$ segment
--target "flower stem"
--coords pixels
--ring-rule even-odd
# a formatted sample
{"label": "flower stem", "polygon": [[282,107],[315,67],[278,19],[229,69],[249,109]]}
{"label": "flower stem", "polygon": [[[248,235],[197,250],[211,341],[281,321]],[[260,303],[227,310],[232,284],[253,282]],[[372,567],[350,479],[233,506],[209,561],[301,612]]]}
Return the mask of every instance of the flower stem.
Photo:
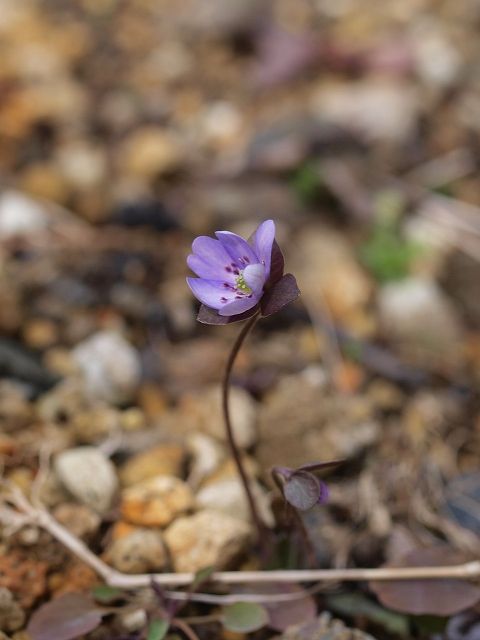
{"label": "flower stem", "polygon": [[234,343],[228,358],[222,384],[222,405],[226,431],[229,446],[243,486],[251,514],[252,520],[256,528],[259,541],[263,547],[264,541],[265,528],[259,515],[255,501],[251,490],[238,445],[236,444],[230,417],[229,402],[229,395],[232,369],[239,351],[244,341],[258,320],[259,317],[257,313],[246,322]]}

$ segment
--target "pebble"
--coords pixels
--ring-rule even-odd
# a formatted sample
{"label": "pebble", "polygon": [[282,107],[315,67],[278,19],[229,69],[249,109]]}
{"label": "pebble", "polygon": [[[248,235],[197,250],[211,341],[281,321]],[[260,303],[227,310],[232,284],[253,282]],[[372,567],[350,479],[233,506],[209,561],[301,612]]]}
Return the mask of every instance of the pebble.
{"label": "pebble", "polygon": [[259,413],[259,442],[257,452],[261,467],[267,469],[275,465],[299,466],[308,462],[329,460],[354,457],[375,444],[380,436],[380,426],[374,418],[370,400],[362,395],[334,395],[328,392],[321,383],[312,378],[309,371],[302,373],[283,377],[275,389],[267,395]]}
{"label": "pebble", "polygon": [[65,502],[58,505],[53,511],[53,515],[57,521],[65,527],[76,537],[85,540],[91,539],[99,529],[101,522],[99,515],[89,507],[85,505],[80,505],[73,503]]}
{"label": "pebble", "polygon": [[323,612],[319,617],[312,621],[290,627],[283,633],[279,636],[275,636],[274,640],[371,640],[375,640],[374,637],[360,630],[347,627],[343,621],[333,618],[329,612]]}
{"label": "pebble", "polygon": [[84,141],[75,141],[63,145],[57,151],[57,162],[64,180],[73,188],[83,191],[93,189],[104,180],[107,168],[107,161],[103,150],[99,147],[88,144]]}
{"label": "pebble", "polygon": [[185,512],[193,507],[194,500],[192,492],[188,485],[174,476],[159,475],[125,489],[122,494],[121,511],[124,518],[129,522],[142,526],[163,527],[169,524],[176,516]]}
{"label": "pebble", "polygon": [[4,192],[0,197],[0,238],[5,239],[21,235],[34,233],[45,230],[49,222],[49,217],[43,207],[34,200],[16,191],[9,190]]}
{"label": "pebble", "polygon": [[188,436],[187,443],[188,449],[191,457],[190,468],[190,473],[188,478],[188,482],[193,488],[198,487],[204,478],[215,471],[220,465],[226,454],[221,445],[214,438],[198,433],[193,433]]}
{"label": "pebble", "polygon": [[79,344],[73,351],[73,358],[82,372],[86,390],[92,397],[116,404],[129,400],[139,385],[141,372],[140,358],[137,352],[124,337],[113,331],[99,331]]}
{"label": "pebble", "polygon": [[127,611],[124,613],[120,613],[118,617],[120,625],[128,632],[135,632],[144,630],[148,624],[148,620],[146,610],[142,608],[139,608],[132,611]]}
{"label": "pebble", "polygon": [[79,442],[87,444],[92,444],[100,441],[118,433],[120,426],[120,415],[117,409],[102,405],[76,413],[72,417],[71,423],[73,432]]}
{"label": "pebble", "polygon": [[318,301],[329,310],[334,319],[338,320],[344,327],[354,330],[356,334],[363,335],[370,333],[372,329],[371,313],[367,312],[373,289],[371,281],[354,256],[351,246],[343,235],[327,227],[316,225],[309,225],[299,234],[293,259],[293,271],[296,275],[300,288],[311,302],[312,306]]}
{"label": "pebble", "polygon": [[[239,518],[244,521],[250,522],[250,511],[243,485],[238,477],[232,477],[210,483],[200,489],[196,496],[196,503],[200,508],[216,510],[231,516]],[[271,507],[269,495],[258,482],[250,480],[250,487],[258,509],[262,521],[269,527],[274,527],[275,521]]]}
{"label": "pebble", "polygon": [[132,457],[120,468],[119,473],[120,480],[123,486],[128,487],[157,476],[162,475],[180,477],[184,466],[186,454],[185,448],[181,445],[176,443],[163,443],[148,450],[137,454]]}
{"label": "pebble", "polygon": [[[195,430],[213,437],[225,442],[226,438],[221,399],[221,387],[217,385],[205,389],[200,393],[185,395],[181,402],[178,413],[176,412],[174,418],[174,423],[180,431],[186,432]],[[244,390],[238,387],[232,387],[230,393],[230,410],[233,430],[237,444],[242,448],[250,448],[256,441],[256,404],[252,397]]]}
{"label": "pebble", "polygon": [[127,174],[149,179],[172,171],[178,167],[182,156],[179,143],[171,132],[159,127],[151,126],[145,126],[134,131],[123,143],[119,156]]}
{"label": "pebble", "polygon": [[378,295],[378,310],[381,327],[386,337],[394,343],[405,358],[417,365],[428,369],[435,368],[456,368],[462,363],[462,327],[452,303],[433,280],[417,277],[412,277],[402,281],[389,283],[381,288]]}
{"label": "pebble", "polygon": [[317,115],[337,125],[361,134],[369,141],[378,141],[400,142],[410,136],[417,120],[420,103],[418,94],[411,83],[402,82],[397,78],[393,81],[382,78],[375,78],[359,82],[334,82],[323,84],[313,97],[312,108]]}
{"label": "pebble", "polygon": [[116,569],[122,572],[131,574],[152,572],[164,570],[167,566],[168,558],[161,532],[152,528],[134,527],[128,524],[124,529],[124,534],[113,539],[107,547],[105,552],[104,559]]}
{"label": "pebble", "polygon": [[179,518],[165,530],[164,538],[171,555],[174,570],[178,572],[194,572],[211,565],[218,569],[229,567],[245,548],[250,538],[250,528],[244,521],[213,510],[204,510],[193,515]]}
{"label": "pebble", "polygon": [[25,619],[25,613],[18,603],[15,600],[11,591],[4,587],[0,587],[0,629],[10,632],[17,631],[23,626]]}
{"label": "pebble", "polygon": [[56,473],[63,484],[74,497],[100,514],[105,513],[110,507],[118,486],[118,482],[114,465],[98,448],[84,446],[62,452],[56,457],[54,465]]}

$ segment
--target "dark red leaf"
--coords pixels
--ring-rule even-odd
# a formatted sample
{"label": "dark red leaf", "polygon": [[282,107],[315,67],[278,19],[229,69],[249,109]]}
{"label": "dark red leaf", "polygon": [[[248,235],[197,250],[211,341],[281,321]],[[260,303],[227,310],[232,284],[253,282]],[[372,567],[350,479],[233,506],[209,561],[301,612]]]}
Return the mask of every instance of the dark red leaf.
{"label": "dark red leaf", "polygon": [[284,273],[284,257],[282,251],[275,239],[272,246],[271,260],[270,273],[269,278],[267,282],[267,289],[281,279]]}
{"label": "dark red leaf", "polygon": [[320,471],[328,468],[337,466],[345,462],[345,459],[341,459],[332,461],[324,462],[320,462],[308,463],[300,466],[297,470],[300,471],[308,471],[312,472],[316,471]]}
{"label": "dark red leaf", "polygon": [[305,471],[294,472],[285,483],[283,489],[285,499],[293,506],[300,510],[305,511],[317,504],[322,496],[322,486],[320,480],[310,473]]}
{"label": "dark red leaf", "polygon": [[[453,615],[474,605],[480,600],[480,587],[466,580],[452,579],[428,579],[426,580],[402,580],[369,582],[369,585],[384,606],[399,611],[417,615],[427,614],[445,616]],[[403,557],[401,562],[389,566],[417,567],[422,566],[449,566],[463,563],[466,559],[445,545],[440,545],[425,549],[417,549]]]}
{"label": "dark red leaf", "polygon": [[216,310],[210,308],[204,305],[201,305],[196,320],[204,324],[217,325],[225,325],[231,323],[238,322],[252,317],[258,310],[258,305],[243,313],[233,316],[222,316],[218,314]]}
{"label": "dark red leaf", "polygon": [[295,277],[291,274],[286,274],[269,289],[265,293],[260,302],[261,313],[264,317],[269,316],[279,311],[285,306],[298,298],[300,294]]}
{"label": "dark red leaf", "polygon": [[27,630],[33,640],[72,640],[97,628],[101,622],[102,618],[107,612],[101,608],[92,600],[88,597],[77,593],[68,593],[45,604],[35,611],[30,620]]}
{"label": "dark red leaf", "polygon": [[316,614],[316,607],[314,599],[299,585],[295,584],[275,584],[270,587],[268,591],[262,588],[262,593],[291,593],[306,594],[301,598],[286,602],[269,603],[263,604],[269,613],[269,626],[276,630],[281,631],[286,629],[290,626],[306,622],[315,618]]}

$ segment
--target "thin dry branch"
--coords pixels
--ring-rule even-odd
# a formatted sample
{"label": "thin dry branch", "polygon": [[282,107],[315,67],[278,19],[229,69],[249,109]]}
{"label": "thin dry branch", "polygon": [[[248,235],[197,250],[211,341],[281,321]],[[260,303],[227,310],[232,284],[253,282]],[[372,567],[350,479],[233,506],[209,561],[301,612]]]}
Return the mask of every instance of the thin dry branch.
{"label": "thin dry branch", "polygon": [[[480,578],[480,561],[472,561],[459,565],[435,567],[416,567],[360,569],[301,570],[247,571],[227,571],[212,573],[211,582],[226,585],[249,584],[313,582],[330,583],[349,581],[428,579],[442,579],[446,578],[467,579]],[[28,516],[29,524],[38,526],[48,532],[76,556],[88,565],[110,586],[125,589],[148,587],[154,581],[159,585],[169,587],[190,585],[196,576],[192,573],[171,573],[128,575],[111,568],[93,553],[85,544],[59,523],[45,509],[32,505],[17,487],[8,486],[8,499],[22,515]],[[206,594],[191,594],[175,591],[166,591],[165,595],[172,599],[183,600],[188,598],[203,602],[218,603],[229,603],[241,601],[274,602],[294,600],[306,594],[232,594],[225,596]],[[319,586],[315,586],[312,591],[318,590]]]}

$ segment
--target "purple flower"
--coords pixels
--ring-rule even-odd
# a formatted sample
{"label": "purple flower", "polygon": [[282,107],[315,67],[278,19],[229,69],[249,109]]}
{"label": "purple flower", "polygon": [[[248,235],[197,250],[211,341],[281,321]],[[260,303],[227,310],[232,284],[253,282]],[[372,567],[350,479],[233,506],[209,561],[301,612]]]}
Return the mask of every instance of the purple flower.
{"label": "purple flower", "polygon": [[270,275],[271,254],[275,235],[275,226],[273,220],[267,220],[260,225],[254,235],[251,244],[236,234],[226,231],[215,232],[216,240],[206,236],[196,238],[192,246],[193,253],[187,257],[188,266],[199,278],[187,278],[187,282],[193,293],[203,304],[218,311],[219,316],[232,316],[241,314],[256,306],[262,296],[265,283]]}
{"label": "purple flower", "polygon": [[[192,252],[187,259],[187,264],[199,278],[188,277],[187,282],[195,297],[204,303],[198,318],[203,322],[221,324],[246,318],[261,310],[263,315],[269,315],[299,295],[294,278],[289,274],[283,276],[283,256],[275,240],[275,225],[273,220],[266,220],[260,224],[254,234],[248,241],[236,234],[228,231],[219,231],[215,233],[216,239],[206,236],[201,236],[195,239],[192,245]],[[283,297],[279,306],[279,300],[271,298],[276,286],[287,277],[287,281],[278,290]],[[285,296],[286,284],[290,285],[289,300]],[[295,284],[295,296],[291,289],[292,279]]]}

